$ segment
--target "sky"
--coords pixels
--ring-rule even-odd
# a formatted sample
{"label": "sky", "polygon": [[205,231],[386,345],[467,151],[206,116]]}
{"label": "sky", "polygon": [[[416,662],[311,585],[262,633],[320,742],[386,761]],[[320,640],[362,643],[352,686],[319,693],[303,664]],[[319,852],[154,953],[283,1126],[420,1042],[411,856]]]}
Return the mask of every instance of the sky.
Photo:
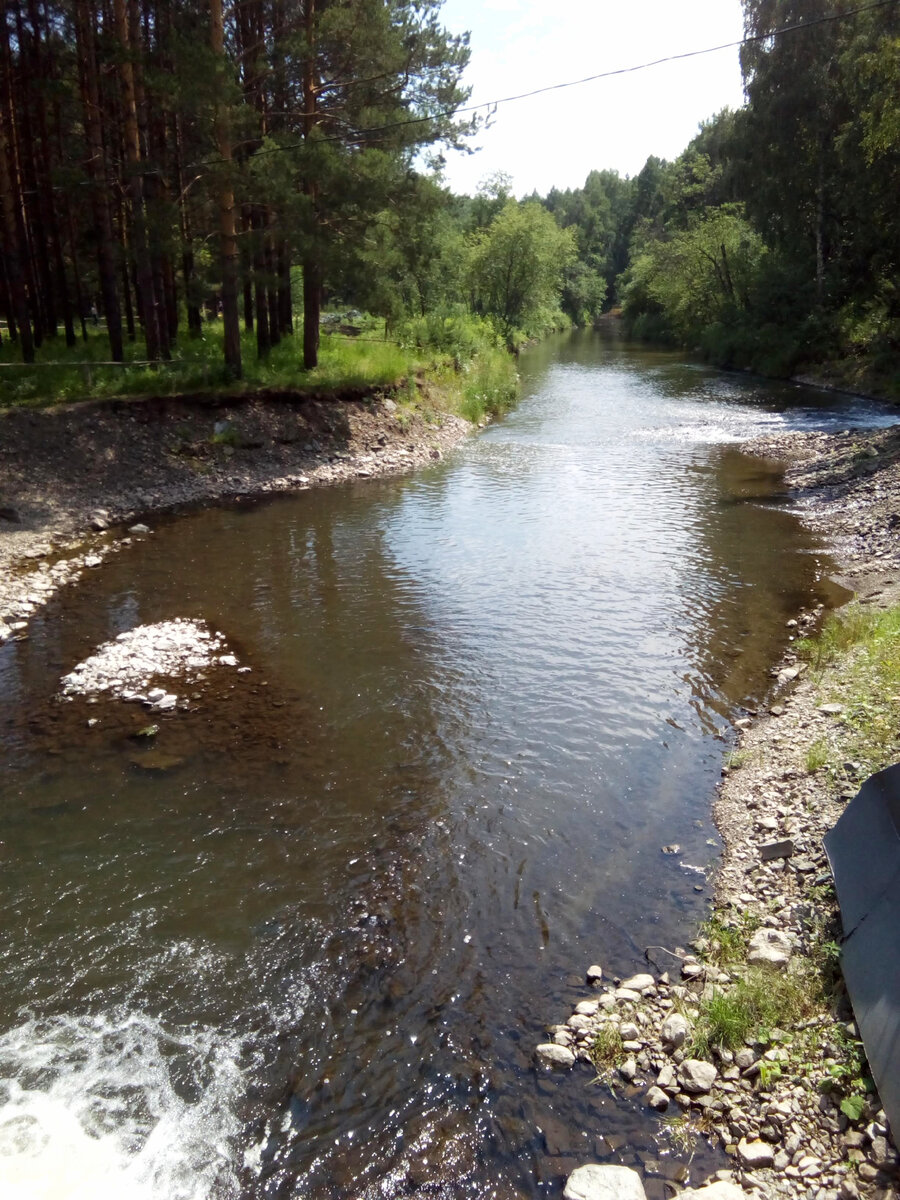
{"label": "sky", "polygon": [[[650,153],[671,160],[685,148],[701,122],[723,108],[741,106],[742,88],[736,47],[499,106],[489,127],[470,141],[478,153],[446,152],[445,182],[457,193],[473,193],[483,179],[499,171],[511,175],[515,195],[581,186],[591,169],[614,168],[624,175],[637,175]],[[476,104],[565,81],[738,40],[742,34],[741,0],[445,0],[440,21],[451,33],[471,32],[471,59],[465,78]]]}

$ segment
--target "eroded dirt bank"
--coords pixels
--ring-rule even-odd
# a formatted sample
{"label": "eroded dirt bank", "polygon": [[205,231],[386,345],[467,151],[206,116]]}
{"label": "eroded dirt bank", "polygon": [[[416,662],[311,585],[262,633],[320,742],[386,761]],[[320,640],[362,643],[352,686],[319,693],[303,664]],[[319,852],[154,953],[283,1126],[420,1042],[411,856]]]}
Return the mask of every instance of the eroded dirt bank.
{"label": "eroded dirt bank", "polygon": [[353,478],[404,472],[440,457],[472,429],[466,421],[446,413],[400,404],[386,391],[358,390],[338,396],[305,396],[288,392],[261,392],[245,398],[198,395],[84,403],[43,410],[14,409],[0,413],[0,640],[23,634],[29,618],[53,592],[145,532],[143,524],[153,513],[181,506],[306,488]]}
{"label": "eroded dirt bank", "polygon": [[[816,672],[792,641],[816,633],[822,612],[798,612],[787,631],[792,640],[782,661],[774,667],[769,708],[739,717],[737,741],[724,769],[714,813],[725,847],[715,881],[716,905],[711,917],[691,947],[647,948],[648,971],[626,980],[606,980],[600,963],[588,968],[584,997],[565,1024],[549,1026],[549,1041],[535,1051],[538,1069],[576,1069],[579,1062],[636,1102],[667,1115],[660,1135],[661,1156],[674,1154],[686,1163],[683,1177],[691,1182],[690,1145],[701,1136],[723,1147],[734,1165],[719,1172],[715,1193],[722,1200],[736,1200],[744,1193],[797,1200],[896,1200],[900,1190],[896,1139],[867,1077],[861,1044],[842,982],[831,983],[839,954],[840,921],[822,841],[873,766],[854,759],[854,692],[859,682],[853,650]],[[786,481],[804,521],[824,535],[841,567],[840,581],[857,595],[860,605],[878,609],[900,603],[900,427],[872,432],[797,434],[760,439],[743,447],[748,452],[786,465]],[[754,1019],[749,1035],[741,1026],[741,1011],[766,1006],[771,997],[770,1014]]]}

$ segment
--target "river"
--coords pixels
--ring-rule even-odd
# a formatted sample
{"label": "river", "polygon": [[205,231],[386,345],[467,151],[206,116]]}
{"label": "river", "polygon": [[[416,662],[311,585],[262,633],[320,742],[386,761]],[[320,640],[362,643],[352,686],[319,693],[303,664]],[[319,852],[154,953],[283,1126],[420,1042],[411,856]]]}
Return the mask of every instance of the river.
{"label": "river", "polygon": [[[827,555],[784,504],[777,470],[738,453],[736,442],[761,432],[881,423],[877,406],[722,373],[590,333],[548,340],[521,357],[521,405],[443,462],[414,476],[365,481],[254,504],[209,509],[156,521],[153,534],[53,601],[33,622],[29,639],[0,647],[0,736],[5,764],[0,811],[0,1190],[7,1200],[172,1200],[554,1196],[577,1163],[605,1159],[640,1166],[653,1200],[682,1162],[659,1119],[634,1098],[592,1085],[588,1069],[551,1077],[533,1069],[533,1046],[587,994],[583,971],[597,961],[609,976],[643,968],[645,946],[683,944],[707,911],[718,844],[710,809],[734,714],[760,703],[798,607],[836,598]],[[182,616],[208,619],[252,670],[240,684],[210,685],[191,712],[163,720],[151,754],[131,736],[147,719],[135,706],[59,704],[59,678],[106,640],[135,625]],[[721,1165],[714,1152],[700,1149],[693,1171]]]}

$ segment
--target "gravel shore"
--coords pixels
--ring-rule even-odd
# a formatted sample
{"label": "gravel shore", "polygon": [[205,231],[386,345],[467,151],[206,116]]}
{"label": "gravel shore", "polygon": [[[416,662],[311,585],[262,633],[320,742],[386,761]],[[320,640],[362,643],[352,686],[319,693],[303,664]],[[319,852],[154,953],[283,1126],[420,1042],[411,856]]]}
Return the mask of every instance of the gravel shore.
{"label": "gravel shore", "polygon": [[0,412],[0,642],[25,633],[30,616],[58,590],[131,544],[134,525],[138,536],[155,513],[180,507],[309,488],[353,479],[405,472],[439,458],[471,432],[470,423],[441,411],[401,404],[387,391],[358,390],[335,397],[264,391],[245,398],[200,395],[91,402],[42,410],[16,409]]}
{"label": "gravel shore", "polygon": [[[361,394],[342,398],[260,394],[247,399],[159,398],[0,413],[0,641],[26,635],[29,617],[55,592],[149,532],[145,523],[162,510],[410,470],[439,457],[472,430],[462,419],[400,407],[390,394]],[[549,1027],[550,1039],[535,1051],[538,1069],[568,1069],[586,1061],[594,1075],[604,1045],[608,1077],[654,1110],[675,1115],[685,1148],[684,1182],[690,1181],[689,1139],[699,1135],[721,1142],[734,1163],[720,1181],[762,1196],[810,1200],[895,1199],[900,1193],[897,1153],[876,1096],[869,1096],[861,1118],[851,1121],[821,1084],[841,1055],[834,1039],[854,1036],[852,1013],[814,1012],[785,1036],[697,1058],[691,1037],[704,1005],[716,990],[727,991],[744,967],[725,962],[709,929],[691,947],[648,953],[649,969],[628,980],[606,981],[599,965],[588,970],[585,997],[565,1023]],[[789,651],[774,669],[769,709],[739,717],[737,743],[725,769],[714,812],[725,847],[716,880],[716,917],[746,933],[742,952],[750,963],[802,964],[837,918],[821,841],[860,782],[850,762],[843,778],[826,778],[808,769],[807,748],[840,718],[840,702],[822,703],[821,685],[808,679],[804,661]],[[839,580],[868,605],[900,603],[900,427],[868,433],[796,434],[757,440],[743,449],[786,465],[786,480],[803,520],[826,537],[841,568]],[[797,613],[791,637],[815,630],[822,613]],[[832,693],[840,695],[840,670],[828,683]]]}
{"label": "gravel shore", "polygon": [[[900,1193],[897,1150],[876,1093],[870,1093],[855,1120],[840,1105],[848,1093],[847,1064],[859,1050],[852,1011],[838,984],[836,1008],[820,1003],[785,1030],[774,1029],[734,1050],[698,1046],[697,1034],[703,1029],[713,997],[730,997],[757,972],[794,973],[799,982],[821,969],[822,949],[840,940],[840,922],[822,842],[863,779],[862,764],[847,762],[839,772],[825,774],[810,767],[809,747],[826,742],[841,717],[852,661],[838,663],[825,678],[810,679],[806,662],[790,650],[774,668],[769,708],[738,717],[736,745],[727,760],[713,812],[725,846],[715,882],[716,906],[711,920],[689,948],[648,949],[649,970],[630,979],[605,981],[600,964],[588,968],[585,995],[565,1024],[549,1026],[550,1039],[534,1051],[538,1070],[574,1068],[579,1061],[630,1097],[669,1117],[664,1146],[681,1145],[687,1183],[690,1179],[690,1144],[700,1136],[724,1147],[734,1166],[720,1172],[716,1186],[784,1200],[895,1200]],[[747,452],[785,465],[786,482],[804,521],[825,536],[840,567],[838,581],[854,592],[861,604],[887,607],[900,602],[900,427],[874,432],[787,435],[760,439],[742,447]],[[823,612],[800,612],[789,623],[791,640],[816,631]]]}

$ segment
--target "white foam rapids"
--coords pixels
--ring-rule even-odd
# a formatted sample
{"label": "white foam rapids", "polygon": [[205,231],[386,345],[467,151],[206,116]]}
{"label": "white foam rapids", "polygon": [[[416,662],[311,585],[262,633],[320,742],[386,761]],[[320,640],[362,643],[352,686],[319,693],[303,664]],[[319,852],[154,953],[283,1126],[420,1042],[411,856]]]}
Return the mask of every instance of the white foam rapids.
{"label": "white foam rapids", "polygon": [[235,1145],[239,1127],[235,1109],[243,1088],[236,1042],[211,1030],[166,1031],[156,1019],[143,1014],[127,1013],[31,1020],[0,1036],[0,1195],[6,1200],[212,1200],[227,1200],[238,1195]]}

